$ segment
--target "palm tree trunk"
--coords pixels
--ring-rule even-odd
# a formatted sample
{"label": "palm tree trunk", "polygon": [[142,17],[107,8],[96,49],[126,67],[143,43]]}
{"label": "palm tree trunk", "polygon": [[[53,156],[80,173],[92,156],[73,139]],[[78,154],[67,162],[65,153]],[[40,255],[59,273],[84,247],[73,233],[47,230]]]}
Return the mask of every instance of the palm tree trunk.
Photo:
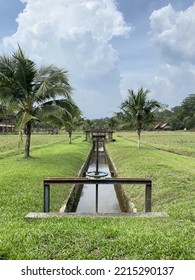
{"label": "palm tree trunk", "polygon": [[26,158],[30,156],[30,146],[31,134],[31,130],[32,126],[30,121],[26,123],[26,128],[25,126],[26,132],[26,141],[24,153],[24,157]]}
{"label": "palm tree trunk", "polygon": [[72,142],[72,132],[68,132],[69,136],[69,144],[73,143]]}
{"label": "palm tree trunk", "polygon": [[137,131],[138,133],[138,148],[140,148],[140,144],[141,134],[141,129],[139,127]]}

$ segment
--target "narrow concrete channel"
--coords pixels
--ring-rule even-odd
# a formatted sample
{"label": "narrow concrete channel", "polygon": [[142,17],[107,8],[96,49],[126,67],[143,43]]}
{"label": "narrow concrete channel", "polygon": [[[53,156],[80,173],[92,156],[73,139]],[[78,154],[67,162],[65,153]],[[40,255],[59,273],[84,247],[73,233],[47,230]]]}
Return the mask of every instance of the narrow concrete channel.
{"label": "narrow concrete channel", "polygon": [[[89,216],[118,216],[141,217],[168,217],[167,212],[151,212],[151,180],[139,178],[137,179],[126,178],[125,181],[118,177],[117,172],[114,164],[106,151],[104,141],[97,140],[96,145],[94,145],[95,141],[93,141],[93,146],[88,156],[79,173],[77,178],[48,178],[44,179],[44,212],[36,213],[31,212],[24,218],[40,218],[61,217],[86,215]],[[59,210],[59,212],[49,213],[50,195],[50,184],[66,183],[70,183],[76,181],[76,185],[72,186],[70,194]],[[121,183],[146,184],[145,201],[146,206],[145,209],[146,213],[137,213],[137,210],[125,195],[122,188]],[[101,139],[99,136],[95,137]],[[147,185],[146,182],[150,182]]]}
{"label": "narrow concrete channel", "polygon": [[[76,211],[76,212],[81,213],[117,213],[121,212],[120,206],[119,203],[114,186],[114,185],[99,184],[96,188],[96,185],[89,185],[85,184],[83,188],[79,201]],[[106,175],[105,178],[111,177],[111,175],[108,164],[107,163],[105,154],[103,150],[103,146],[101,146],[98,153],[99,155],[99,171],[107,173],[107,177]],[[92,172],[97,169],[96,168],[96,153],[94,153],[91,159],[91,162],[87,171],[88,172]],[[98,187],[98,197],[96,197],[96,193]]]}
{"label": "narrow concrete channel", "polygon": [[[102,184],[94,185],[90,184],[86,184],[82,186],[75,186],[75,187],[66,205],[65,212],[88,213],[115,213],[126,212],[130,209],[127,209],[125,200],[123,195],[121,191],[121,186],[110,185],[106,184]],[[87,168],[85,173],[87,174],[94,173],[97,168],[97,155],[98,157],[98,172],[107,174],[104,178],[109,178],[113,175],[113,171],[110,165],[110,160],[107,153],[103,142],[98,142],[98,149],[93,149],[89,158],[88,159],[88,163],[86,163]]]}

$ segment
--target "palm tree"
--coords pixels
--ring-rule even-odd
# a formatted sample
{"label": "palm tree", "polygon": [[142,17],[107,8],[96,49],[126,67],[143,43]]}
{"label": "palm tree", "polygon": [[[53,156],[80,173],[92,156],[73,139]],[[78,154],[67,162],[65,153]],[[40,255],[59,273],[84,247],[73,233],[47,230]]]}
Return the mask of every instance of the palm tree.
{"label": "palm tree", "polygon": [[140,148],[140,142],[141,130],[143,129],[143,125],[146,124],[150,123],[154,118],[154,114],[158,109],[162,107],[162,105],[157,101],[153,99],[148,101],[147,96],[150,91],[149,90],[145,90],[141,87],[136,94],[133,90],[128,90],[128,94],[127,98],[123,101],[120,107],[122,110],[126,119],[131,127],[135,127],[137,131],[138,135],[138,148]]}
{"label": "palm tree", "polygon": [[48,120],[55,125],[61,128],[61,129],[65,129],[68,133],[69,137],[69,144],[71,144],[72,140],[72,134],[73,130],[78,122],[80,117],[81,117],[81,112],[79,108],[73,101],[74,100],[65,100],[61,101],[58,101],[57,106],[58,104],[58,106],[57,110],[53,109],[55,110],[48,116]]}
{"label": "palm tree", "polygon": [[46,115],[46,112],[51,113],[49,109],[50,105],[55,105],[55,101],[61,98],[70,99],[70,96],[72,89],[68,82],[67,72],[52,65],[39,68],[37,68],[36,64],[26,56],[19,46],[18,50],[10,56],[4,55],[0,56],[0,99],[6,103],[9,108],[14,108],[14,111],[17,116],[18,121],[17,123],[20,135],[23,128],[26,135],[26,139],[24,155],[26,157],[30,157],[30,144],[32,127],[35,122],[41,120],[42,115]]}
{"label": "palm tree", "polygon": [[64,119],[65,123],[64,126],[68,133],[69,137],[69,144],[71,144],[72,138],[72,134],[73,130],[78,123],[79,119],[81,116],[81,112],[78,106],[77,108],[77,105],[73,104],[72,104],[72,108],[69,112],[65,111],[64,114]]}

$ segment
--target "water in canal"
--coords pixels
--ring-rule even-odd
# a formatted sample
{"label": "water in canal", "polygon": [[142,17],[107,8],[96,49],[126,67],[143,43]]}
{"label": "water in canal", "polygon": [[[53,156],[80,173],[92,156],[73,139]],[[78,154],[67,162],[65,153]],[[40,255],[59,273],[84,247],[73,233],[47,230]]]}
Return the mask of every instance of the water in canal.
{"label": "water in canal", "polygon": [[[121,211],[118,199],[116,193],[114,185],[104,184],[92,185],[94,184],[84,184],[83,188],[79,202],[76,211],[78,213],[117,213],[121,212]],[[108,164],[106,163],[106,159],[104,151],[104,147],[99,142],[98,153],[98,171],[101,172],[105,172],[108,174],[105,178],[111,177],[111,176]],[[92,172],[96,170],[97,166],[97,151],[95,151],[91,159],[91,163],[90,164],[87,172]]]}

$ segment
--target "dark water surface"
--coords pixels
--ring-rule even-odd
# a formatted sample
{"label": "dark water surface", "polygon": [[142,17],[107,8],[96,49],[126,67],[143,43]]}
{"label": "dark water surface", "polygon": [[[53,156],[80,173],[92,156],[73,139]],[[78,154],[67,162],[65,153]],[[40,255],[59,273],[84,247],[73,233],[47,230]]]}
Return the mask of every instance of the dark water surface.
{"label": "dark water surface", "polygon": [[[117,213],[121,212],[120,206],[117,197],[114,185],[103,184],[99,184],[98,187],[98,202],[97,204],[96,191],[96,185],[89,184],[85,184],[83,188],[79,203],[77,207],[76,212],[81,213]],[[106,162],[105,155],[103,151],[103,147],[100,147],[98,153],[98,170],[101,171],[108,173],[107,178],[111,176],[108,164]],[[88,172],[95,171],[96,169],[96,152],[95,152],[91,160],[91,164],[89,165]],[[98,212],[97,210],[98,207]]]}

